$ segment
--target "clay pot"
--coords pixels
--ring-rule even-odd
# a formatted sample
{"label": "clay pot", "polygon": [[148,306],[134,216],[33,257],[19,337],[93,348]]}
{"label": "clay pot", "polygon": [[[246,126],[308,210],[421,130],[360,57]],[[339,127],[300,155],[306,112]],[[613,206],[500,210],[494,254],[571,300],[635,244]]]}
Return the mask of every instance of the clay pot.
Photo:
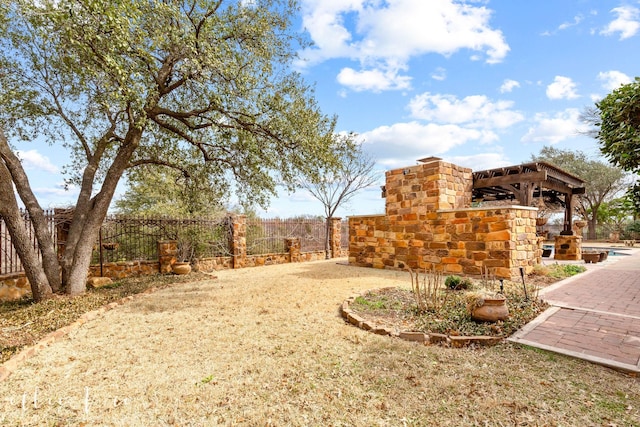
{"label": "clay pot", "polygon": [[545,225],[548,221],[548,218],[544,217],[539,217],[541,218],[536,218],[536,224],[537,226],[541,226]]}
{"label": "clay pot", "polygon": [[509,311],[506,302],[506,298],[485,298],[482,306],[474,308],[471,312],[472,319],[479,321],[483,321],[494,322],[500,320],[506,320],[509,316]]}
{"label": "clay pot", "polygon": [[583,252],[582,257],[586,264],[587,263],[596,263],[600,261],[600,253],[584,253]]}
{"label": "clay pot", "polygon": [[190,264],[186,262],[177,262],[172,265],[172,270],[174,274],[183,275],[188,274],[190,273],[192,268]]}

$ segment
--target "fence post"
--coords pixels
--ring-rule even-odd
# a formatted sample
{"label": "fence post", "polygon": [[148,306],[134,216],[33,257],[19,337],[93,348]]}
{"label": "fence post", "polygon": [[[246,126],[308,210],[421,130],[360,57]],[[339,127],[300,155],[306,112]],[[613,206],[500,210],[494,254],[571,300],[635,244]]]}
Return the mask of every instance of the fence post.
{"label": "fence post", "polygon": [[333,217],[329,219],[331,220],[330,240],[331,258],[338,258],[341,254],[341,230],[342,218],[338,217]]}
{"label": "fence post", "polygon": [[285,238],[285,244],[287,251],[289,254],[289,263],[300,262],[300,255],[301,243],[300,238],[296,237],[292,238]]}
{"label": "fence post", "polygon": [[229,219],[230,219],[232,235],[230,243],[231,243],[231,251],[233,262],[232,268],[242,268],[246,266],[247,251],[246,244],[246,215],[230,215]]}
{"label": "fence post", "polygon": [[175,258],[177,251],[177,240],[160,240],[156,243],[158,244],[159,270],[161,274],[166,274],[172,272],[172,263],[175,262]]}

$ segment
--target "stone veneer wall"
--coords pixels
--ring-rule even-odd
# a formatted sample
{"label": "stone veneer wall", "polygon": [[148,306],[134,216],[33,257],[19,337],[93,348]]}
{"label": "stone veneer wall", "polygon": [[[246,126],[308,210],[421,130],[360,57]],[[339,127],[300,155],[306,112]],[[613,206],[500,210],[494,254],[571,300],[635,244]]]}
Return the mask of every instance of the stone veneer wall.
{"label": "stone veneer wall", "polygon": [[582,260],[582,236],[570,235],[557,235],[555,238],[555,246],[554,259],[561,260]]}
{"label": "stone veneer wall", "polygon": [[[232,245],[231,256],[206,258],[198,260],[194,265],[194,271],[215,271],[223,269],[254,267],[299,262],[305,262],[326,259],[325,251],[300,252],[300,239],[287,239],[286,246],[288,252],[282,253],[251,255],[247,255],[246,248],[246,217],[242,215],[233,215],[233,234],[230,240]],[[102,272],[100,265],[91,265],[87,277],[98,277],[102,276],[117,279],[136,276],[171,273],[171,265],[176,261],[177,245],[176,241],[167,240],[158,242],[158,249],[159,259],[148,261],[130,261],[107,263],[102,264]],[[22,272],[10,275],[0,276],[0,301],[6,301],[15,300],[31,293],[29,281]],[[333,218],[332,223],[332,228],[330,236],[330,245],[335,257],[346,256],[346,251],[341,247],[340,218]]]}
{"label": "stone veneer wall", "polygon": [[478,276],[487,271],[498,278],[514,279],[520,276],[519,267],[524,267],[526,273],[530,273],[540,256],[540,247],[536,233],[535,219],[537,215],[537,208],[513,206],[496,208],[472,208],[456,210],[439,210],[425,216],[422,220],[406,221],[402,224],[393,224],[386,216],[350,217],[349,264],[368,267],[399,269],[412,268],[429,269],[434,268],[447,274],[460,274]]}
{"label": "stone veneer wall", "polygon": [[537,208],[517,206],[502,207],[470,208],[473,182],[472,170],[438,160],[387,172],[385,189],[386,195],[386,215],[349,217],[349,264],[378,268],[402,269],[409,268],[434,268],[448,274],[480,275],[487,271],[499,278],[514,279],[519,276],[521,266],[528,273],[532,271],[534,263],[540,262],[541,250],[536,231]]}

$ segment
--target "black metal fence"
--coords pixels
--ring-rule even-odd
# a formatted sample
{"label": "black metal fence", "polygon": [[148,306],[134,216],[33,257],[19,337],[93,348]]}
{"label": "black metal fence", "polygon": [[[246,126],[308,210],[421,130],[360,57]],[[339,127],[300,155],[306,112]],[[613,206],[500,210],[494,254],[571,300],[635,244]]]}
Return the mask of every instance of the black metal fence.
{"label": "black metal fence", "polygon": [[[232,217],[187,219],[142,217],[110,215],[104,221],[92,254],[92,264],[102,264],[108,262],[158,260],[158,240],[178,240],[180,256],[186,258],[202,258],[231,255],[233,226]],[[289,238],[300,238],[301,252],[321,251],[325,249],[326,221],[322,218],[310,219],[246,219],[246,242],[248,255],[255,255],[287,252],[285,240]],[[21,273],[23,269],[4,222],[0,218],[0,274]],[[59,244],[64,244],[64,237],[57,236],[61,229],[65,229],[64,224],[56,224],[54,217],[54,210],[46,211],[51,232],[55,239],[61,238]],[[348,221],[343,221],[341,225],[341,246],[348,247]],[[29,231],[34,247],[38,248],[29,217],[23,212],[25,226]],[[58,212],[58,222],[68,221],[69,217]]]}
{"label": "black metal fence", "polygon": [[300,238],[301,252],[321,251],[325,249],[325,239],[326,221],[321,218],[314,218],[312,219],[247,219],[247,226],[246,238],[247,246],[247,255],[256,255],[270,253],[286,253],[285,242],[287,238]]}
{"label": "black metal fence", "polygon": [[[0,217],[0,275],[19,273],[23,271],[22,264],[14,247],[6,225]],[[27,212],[22,209],[21,214],[24,225],[34,249],[38,249],[38,245],[30,218]],[[50,230],[55,239],[54,210],[45,210],[45,216],[47,219]]]}
{"label": "black metal fence", "polygon": [[200,258],[230,255],[229,247],[230,227],[228,218],[210,218],[184,219],[149,217],[137,217],[112,215],[106,218],[100,230],[98,241],[94,247],[92,258],[92,264],[123,261],[141,261],[158,259],[158,247],[157,242],[163,240],[176,240],[180,241],[181,258]]}

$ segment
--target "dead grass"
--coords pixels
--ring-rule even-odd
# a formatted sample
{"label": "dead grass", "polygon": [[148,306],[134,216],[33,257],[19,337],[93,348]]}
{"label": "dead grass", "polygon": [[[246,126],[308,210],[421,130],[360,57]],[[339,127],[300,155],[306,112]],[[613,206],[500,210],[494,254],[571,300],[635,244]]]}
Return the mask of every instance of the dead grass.
{"label": "dead grass", "polygon": [[579,425],[583,426],[640,425],[639,411],[640,393],[637,380],[597,365],[509,343],[478,350],[427,347],[365,332],[344,323],[338,313],[339,304],[352,293],[388,286],[410,286],[406,273],[357,268],[326,261],[219,272],[217,280],[178,284],[141,297],[105,313],[28,360],[0,386],[0,425],[173,425],[190,426],[219,425],[448,426],[471,425]]}

